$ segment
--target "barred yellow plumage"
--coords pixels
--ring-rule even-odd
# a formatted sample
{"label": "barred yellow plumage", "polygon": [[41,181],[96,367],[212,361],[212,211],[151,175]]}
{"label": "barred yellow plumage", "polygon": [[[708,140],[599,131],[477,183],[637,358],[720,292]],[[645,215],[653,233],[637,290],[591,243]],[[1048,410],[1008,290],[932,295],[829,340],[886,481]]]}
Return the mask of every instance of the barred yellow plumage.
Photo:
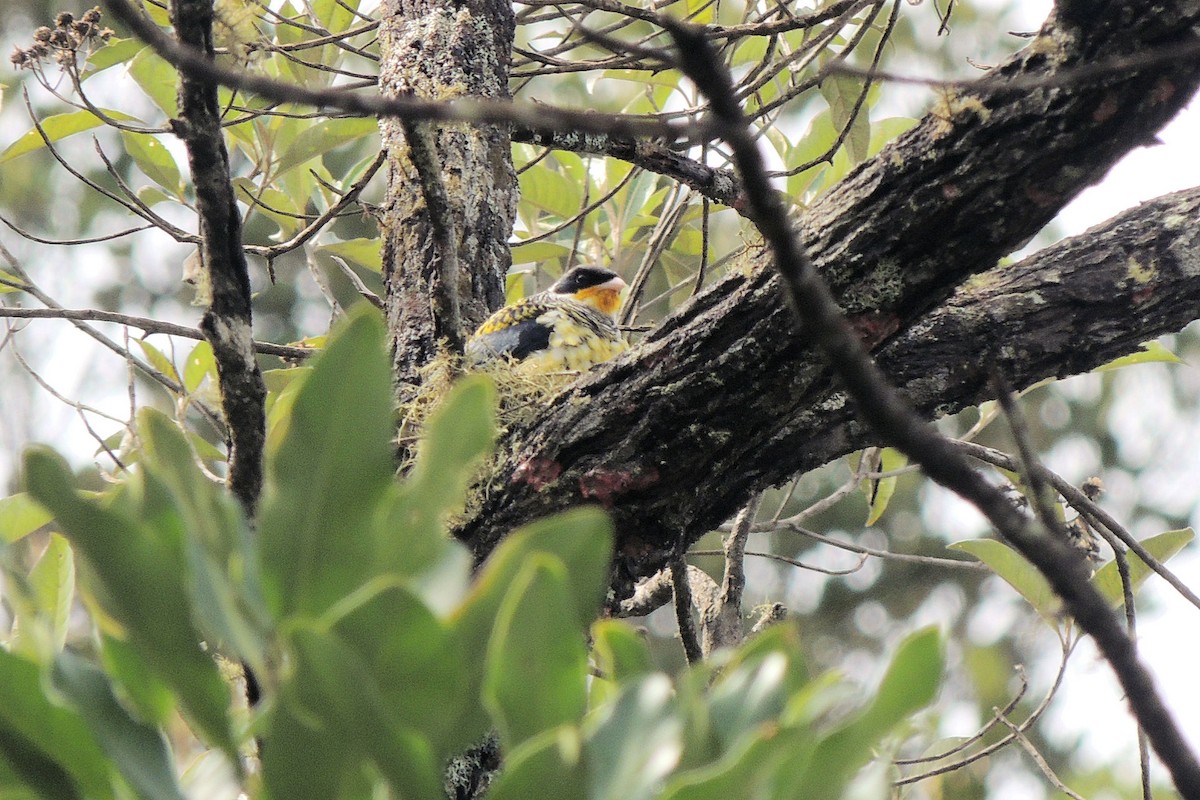
{"label": "barred yellow plumage", "polygon": [[520,368],[534,372],[581,371],[611,358],[623,351],[627,346],[612,317],[620,304],[620,292],[626,284],[615,272],[598,267],[587,266],[573,268],[547,290],[499,310],[480,326],[465,347],[468,365],[480,366],[504,357],[520,364]]}

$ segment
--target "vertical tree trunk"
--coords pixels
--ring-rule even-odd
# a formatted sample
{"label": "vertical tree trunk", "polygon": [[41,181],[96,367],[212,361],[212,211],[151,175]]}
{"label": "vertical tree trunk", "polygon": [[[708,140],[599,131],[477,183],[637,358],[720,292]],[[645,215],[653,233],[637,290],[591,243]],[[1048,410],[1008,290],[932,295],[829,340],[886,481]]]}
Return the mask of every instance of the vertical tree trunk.
{"label": "vertical tree trunk", "polygon": [[[511,4],[503,0],[383,0],[380,89],[387,95],[411,94],[428,99],[449,99],[463,95],[509,98],[508,75],[515,25]],[[447,221],[457,236],[459,270],[457,290],[463,327],[467,333],[503,302],[504,276],[511,261],[507,242],[515,215],[517,188],[508,129],[451,124],[440,126],[433,135],[453,218]],[[389,156],[387,196],[382,208],[383,256],[387,317],[394,357],[395,374],[401,396],[420,382],[418,370],[438,352],[438,326],[433,303],[439,256],[425,198],[399,121],[387,118],[381,122],[383,145]]]}

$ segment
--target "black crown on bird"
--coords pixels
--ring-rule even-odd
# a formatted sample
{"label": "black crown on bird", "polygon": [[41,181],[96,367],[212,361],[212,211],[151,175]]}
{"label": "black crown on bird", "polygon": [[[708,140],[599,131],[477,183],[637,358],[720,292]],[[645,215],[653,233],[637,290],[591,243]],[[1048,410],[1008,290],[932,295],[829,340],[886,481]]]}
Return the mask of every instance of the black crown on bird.
{"label": "black crown on bird", "polygon": [[478,366],[502,356],[514,361],[527,361],[536,369],[551,370],[579,370],[608,359],[625,349],[625,344],[612,317],[621,304],[620,292],[627,285],[616,272],[596,265],[585,265],[572,268],[547,289],[499,310],[481,325],[467,344],[466,353],[468,363]]}

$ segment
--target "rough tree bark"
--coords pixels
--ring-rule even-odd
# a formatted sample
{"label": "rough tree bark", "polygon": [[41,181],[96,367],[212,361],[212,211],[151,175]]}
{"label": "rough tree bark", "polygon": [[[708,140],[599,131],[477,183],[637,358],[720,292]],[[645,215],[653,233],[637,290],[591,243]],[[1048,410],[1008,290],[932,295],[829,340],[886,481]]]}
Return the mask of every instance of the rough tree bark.
{"label": "rough tree bark", "polygon": [[[457,296],[463,330],[471,331],[504,299],[504,276],[512,261],[507,244],[516,211],[516,186],[508,129],[495,126],[441,125],[430,139],[442,164],[441,175],[452,217],[443,221],[458,235],[458,286],[444,287],[438,279],[441,257],[422,185],[399,119],[382,118],[382,142],[389,156],[387,194],[381,213],[387,320],[393,348],[395,376],[402,390],[420,383],[419,371],[437,352],[439,339],[448,336],[431,300],[451,292]],[[508,98],[508,75],[515,25],[511,4],[500,0],[449,2],[442,0],[385,0],[382,6],[380,90],[387,96],[412,95],[438,101],[465,95]]]}
{"label": "rough tree bark", "polygon": [[[1132,148],[1145,142],[1189,100],[1200,81],[1200,65],[1175,62],[1082,83],[1068,79],[1074,67],[1193,40],[1200,9],[1183,1],[1150,11],[1128,0],[1108,3],[1079,25],[1052,17],[1027,48],[987,75],[976,90],[951,94],[919,124],[819,200],[798,222],[809,254],[862,334],[894,375],[928,414],[950,411],[986,397],[979,366],[990,354],[1018,385],[1095,366],[1125,346],[1180,327],[1195,316],[1194,303],[1140,313],[1169,289],[1168,274],[1187,280],[1197,273],[1194,249],[1174,255],[1173,266],[1129,274],[1124,259],[1106,279],[1088,272],[1073,283],[1035,259],[1022,265],[1022,275],[1040,282],[1053,321],[1091,335],[1085,346],[1064,336],[1016,337],[1023,324],[1048,324],[1044,316],[991,316],[986,306],[959,308],[957,319],[998,320],[1013,330],[937,328],[955,318],[950,307],[929,313],[969,277],[984,272],[1044,226],[1058,210]],[[762,253],[659,325],[632,353],[581,380],[533,422],[510,429],[489,498],[457,531],[482,558],[511,527],[536,516],[580,502],[600,502],[612,509],[619,533],[618,596],[739,507],[753,493],[866,443],[816,355],[796,338],[774,274]],[[975,281],[964,292],[1008,279],[1001,269]],[[1146,251],[1140,263],[1167,256]],[[978,302],[995,304],[995,299],[981,292]],[[1169,239],[1185,233],[1175,225]]]}

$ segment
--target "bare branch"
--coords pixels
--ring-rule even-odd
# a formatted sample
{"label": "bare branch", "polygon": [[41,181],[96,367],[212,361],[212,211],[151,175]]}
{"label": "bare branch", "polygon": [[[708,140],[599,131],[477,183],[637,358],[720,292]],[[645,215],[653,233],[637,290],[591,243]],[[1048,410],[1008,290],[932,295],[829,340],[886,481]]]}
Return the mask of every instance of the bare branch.
{"label": "bare branch", "polygon": [[[49,319],[108,322],[135,327],[148,334],[165,334],[195,340],[204,340],[204,336],[198,329],[159,320],[94,309],[68,309],[56,307],[36,309],[0,306],[0,317],[12,318]],[[257,352],[282,358],[303,360],[314,355],[312,349],[256,341],[252,344]]]}

